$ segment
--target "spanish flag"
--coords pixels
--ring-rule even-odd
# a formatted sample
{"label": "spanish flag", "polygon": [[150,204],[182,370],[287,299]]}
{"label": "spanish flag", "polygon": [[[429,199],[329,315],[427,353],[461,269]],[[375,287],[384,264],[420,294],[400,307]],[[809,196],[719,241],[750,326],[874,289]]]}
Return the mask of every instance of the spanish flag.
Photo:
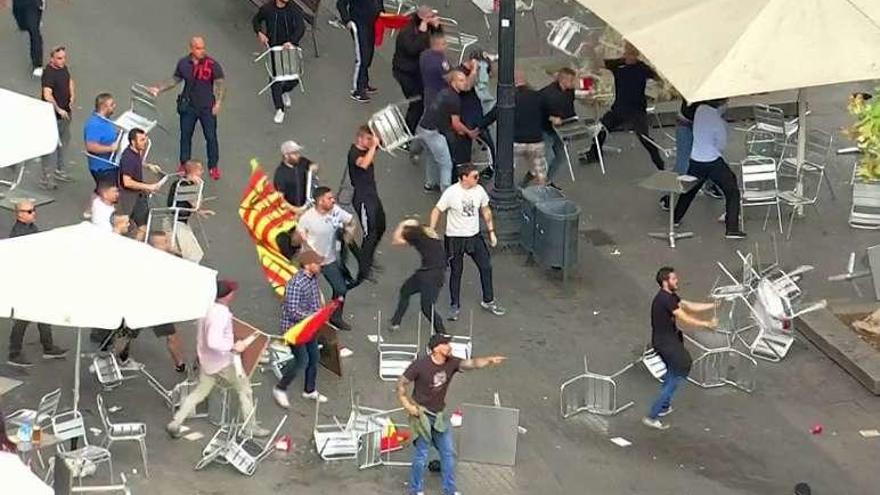
{"label": "spanish flag", "polygon": [[239,208],[239,214],[243,221],[247,230],[255,245],[259,262],[269,283],[279,297],[283,297],[286,283],[298,270],[282,253],[276,241],[278,234],[292,229],[296,224],[296,215],[291,211],[283,207],[283,196],[276,190],[256,159],[252,159],[250,163],[252,170],[252,174],[245,189]]}
{"label": "spanish flag", "polygon": [[284,335],[284,340],[291,345],[298,345],[310,342],[321,327],[326,324],[334,312],[339,306],[339,301],[334,299],[310,316],[300,321],[289,328]]}

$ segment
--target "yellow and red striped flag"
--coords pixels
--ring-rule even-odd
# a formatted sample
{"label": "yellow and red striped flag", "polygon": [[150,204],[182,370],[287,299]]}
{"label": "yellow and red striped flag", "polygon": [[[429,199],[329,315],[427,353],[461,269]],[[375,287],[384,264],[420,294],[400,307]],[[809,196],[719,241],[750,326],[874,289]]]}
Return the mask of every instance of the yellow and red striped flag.
{"label": "yellow and red striped flag", "polygon": [[293,229],[296,224],[296,214],[284,207],[283,195],[277,191],[256,159],[250,161],[252,173],[244,192],[239,209],[239,214],[256,247],[258,260],[269,283],[279,297],[283,297],[286,283],[298,270],[282,253],[276,241],[278,234]]}

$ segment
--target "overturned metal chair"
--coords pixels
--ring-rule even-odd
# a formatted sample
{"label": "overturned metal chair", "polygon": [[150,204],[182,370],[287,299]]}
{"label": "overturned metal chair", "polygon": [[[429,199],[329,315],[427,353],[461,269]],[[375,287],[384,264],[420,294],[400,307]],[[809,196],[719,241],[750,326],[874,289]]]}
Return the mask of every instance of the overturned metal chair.
{"label": "overturned metal chair", "polygon": [[[150,387],[160,396],[172,412],[176,412],[182,404],[188,394],[197,386],[198,382],[194,380],[187,379],[174,385],[171,389],[166,389],[144,366],[141,371]],[[207,417],[208,413],[207,409],[208,405],[205,400],[197,406],[195,413],[188,417],[195,418]]]}
{"label": "overturned metal chair", "polygon": [[275,442],[281,429],[289,416],[284,415],[277,425],[272,434],[261,444],[257,442],[250,436],[245,437],[240,440],[227,443],[225,450],[221,454],[229,464],[241,473],[247,476],[252,476],[261,462],[270,455],[274,448]]}
{"label": "overturned metal chair", "polygon": [[229,464],[224,455],[231,446],[236,443],[240,443],[250,437],[244,433],[245,426],[252,421],[255,415],[256,404],[248,416],[239,421],[232,421],[219,425],[217,429],[203,449],[201,458],[194,467],[195,470],[200,470],[212,463],[225,464]]}
{"label": "overturned metal chair", "polygon": [[469,317],[469,328],[468,335],[451,335],[450,333],[451,340],[450,344],[453,356],[462,359],[470,359],[473,354],[473,311],[471,311]]}
{"label": "overturned metal chair", "polygon": [[759,282],[754,303],[750,306],[758,327],[758,332],[754,340],[748,345],[752,356],[773,362],[779,362],[786,356],[794,342],[793,325],[794,319],[807,313],[823,308],[827,305],[827,301],[823,300],[807,303],[801,302],[801,292],[790,275],[786,274],[783,278],[774,281],[766,277]]}
{"label": "overturned metal chair", "polygon": [[403,407],[384,411],[379,411],[371,416],[374,423],[369,430],[359,435],[357,442],[356,464],[360,470],[381,466],[404,467],[410,466],[411,462],[393,459],[393,453],[403,450],[405,442],[412,438],[412,434],[406,417],[395,420],[395,416],[401,416],[405,415]]}
{"label": "overturned metal chair", "polygon": [[104,390],[111,390],[122,384],[125,380],[133,378],[136,375],[130,375],[124,374],[115,356],[112,352],[98,352],[93,358],[90,370],[93,370],[95,377]]}
{"label": "overturned metal chair", "polygon": [[572,57],[579,58],[583,49],[591,44],[595,45],[603,29],[589,27],[567,16],[556,20],[550,20],[546,21],[546,25],[551,29],[545,41],[552,47]]}
{"label": "overturned metal chair", "polygon": [[167,131],[160,123],[160,114],[157,105],[157,97],[152,94],[147,86],[139,83],[134,83],[130,88],[130,108],[115,119],[114,123],[127,132],[135,128],[143,129],[148,135],[156,126]]}
{"label": "overturned metal chair", "polygon": [[608,416],[615,415],[634,405],[634,401],[629,401],[618,407],[617,386],[615,379],[634,366],[633,362],[611,375],[602,375],[590,372],[587,365],[587,359],[584,355],[584,372],[564,382],[560,387],[560,411],[563,418],[568,418],[582,412]]}
{"label": "overturned metal chair", "polygon": [[688,381],[703,388],[712,388],[730,385],[747,392],[753,391],[756,384],[757,362],[746,354],[729,346],[717,348],[708,348],[692,337],[685,335],[686,340],[701,352],[693,361]]}
{"label": "overturned metal chair", "polygon": [[305,92],[304,85],[302,79],[303,61],[303,57],[301,48],[294,46],[287,47],[283,46],[271,46],[254,60],[255,63],[264,60],[265,66],[269,79],[268,83],[257,93],[262,94],[268,90],[273,84],[278,83],[298,81],[301,92]]}
{"label": "overturned metal chair", "polygon": [[400,344],[384,343],[381,334],[381,328],[382,324],[381,311],[379,311],[377,318],[377,331],[376,338],[378,357],[378,373],[381,380],[386,381],[396,381],[417,357],[420,350],[421,341],[420,338],[422,317],[418,318],[415,344]]}
{"label": "overturned metal chair", "polygon": [[284,366],[290,361],[294,359],[294,355],[287,346],[283,347],[270,344],[267,350],[269,354],[269,366],[272,372],[278,381],[282,379]]}
{"label": "overturned metal chair", "polygon": [[400,104],[390,104],[372,115],[369,119],[367,123],[372,132],[379,140],[379,147],[383,150],[393,155],[394,152],[414,139],[414,136],[406,123],[403,111],[401,109]]}
{"label": "overturned metal chair", "polygon": [[320,424],[319,419],[320,403],[316,401],[315,416],[313,430],[313,440],[318,454],[323,460],[328,461],[351,459],[356,459],[358,451],[358,440],[361,435],[375,428],[381,428],[381,424],[376,421],[377,414],[381,415],[384,411],[359,405],[357,397],[352,389],[350,399],[350,410],[348,418],[343,425],[336,416],[332,417],[333,423]]}

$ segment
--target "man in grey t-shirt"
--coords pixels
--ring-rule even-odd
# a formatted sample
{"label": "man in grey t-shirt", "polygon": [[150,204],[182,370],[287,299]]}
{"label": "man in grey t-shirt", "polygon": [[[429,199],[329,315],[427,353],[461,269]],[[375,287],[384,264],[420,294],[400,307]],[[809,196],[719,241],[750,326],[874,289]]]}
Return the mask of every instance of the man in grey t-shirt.
{"label": "man in grey t-shirt", "polygon": [[326,187],[319,187],[314,191],[315,206],[304,213],[299,219],[297,224],[296,235],[314,251],[323,258],[321,271],[332,289],[332,298],[343,300],[332,316],[330,322],[340,330],[351,330],[350,325],[343,320],[343,316],[344,296],[353,282],[353,277],[344,264],[338,259],[339,243],[339,230],[344,231],[346,235],[351,236],[354,228],[354,217],[343,209],[336,205],[336,199],[332,191]]}

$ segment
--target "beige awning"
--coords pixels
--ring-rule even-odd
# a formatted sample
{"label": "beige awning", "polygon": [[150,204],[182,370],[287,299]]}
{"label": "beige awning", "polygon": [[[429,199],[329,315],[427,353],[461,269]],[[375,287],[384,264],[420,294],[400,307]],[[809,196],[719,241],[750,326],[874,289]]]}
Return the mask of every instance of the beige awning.
{"label": "beige awning", "polygon": [[635,45],[652,64],[687,100],[694,101],[865,80],[880,79],[880,0],[577,0]]}

